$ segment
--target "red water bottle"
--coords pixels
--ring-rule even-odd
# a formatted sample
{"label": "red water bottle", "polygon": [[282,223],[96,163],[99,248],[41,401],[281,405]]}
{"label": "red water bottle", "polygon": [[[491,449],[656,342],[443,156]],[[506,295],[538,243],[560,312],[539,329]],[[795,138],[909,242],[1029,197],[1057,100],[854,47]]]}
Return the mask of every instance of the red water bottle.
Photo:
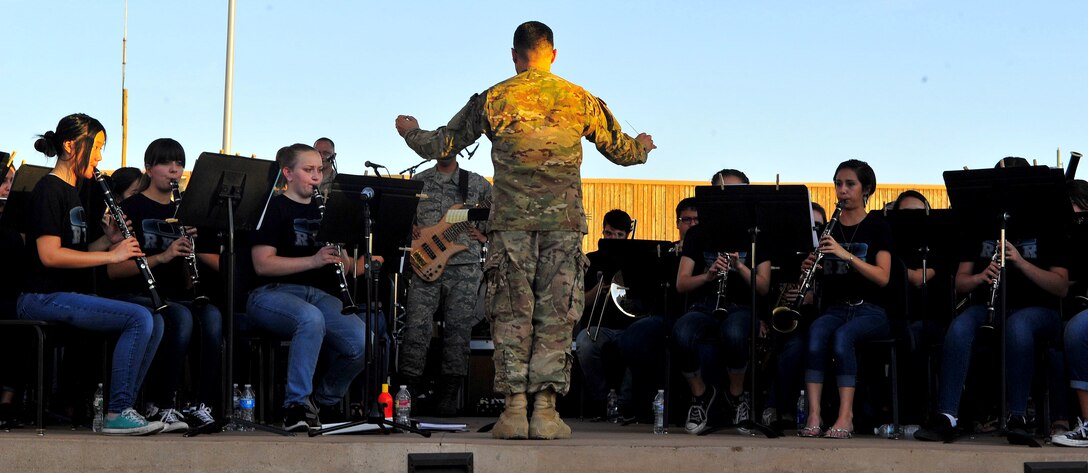
{"label": "red water bottle", "polygon": [[378,398],[378,401],[381,405],[383,410],[383,416],[387,419],[392,419],[393,415],[393,399],[389,391],[389,384],[382,384],[382,391]]}

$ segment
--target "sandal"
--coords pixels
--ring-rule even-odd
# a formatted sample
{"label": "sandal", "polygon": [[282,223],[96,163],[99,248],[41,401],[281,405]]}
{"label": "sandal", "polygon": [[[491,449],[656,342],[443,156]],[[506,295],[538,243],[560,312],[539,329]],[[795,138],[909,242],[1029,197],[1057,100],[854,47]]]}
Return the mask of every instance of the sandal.
{"label": "sandal", "polygon": [[806,426],[798,431],[797,435],[800,437],[813,438],[821,437],[823,434],[823,430],[821,426]]}
{"label": "sandal", "polygon": [[851,439],[853,432],[847,429],[835,428],[831,428],[825,433],[824,438],[835,439]]}

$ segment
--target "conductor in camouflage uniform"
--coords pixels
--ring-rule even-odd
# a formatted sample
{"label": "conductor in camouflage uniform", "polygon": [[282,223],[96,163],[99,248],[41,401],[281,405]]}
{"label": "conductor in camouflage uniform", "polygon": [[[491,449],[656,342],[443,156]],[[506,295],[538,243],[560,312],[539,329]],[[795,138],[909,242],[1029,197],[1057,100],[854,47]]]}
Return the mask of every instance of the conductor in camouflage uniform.
{"label": "conductor in camouflage uniform", "polygon": [[[400,372],[409,386],[417,387],[423,373],[432,334],[433,315],[442,306],[444,315],[441,372],[438,401],[435,407],[435,415],[446,417],[455,416],[457,392],[468,369],[469,342],[472,328],[478,321],[476,317],[477,296],[482,276],[480,261],[482,245],[487,238],[470,222],[467,232],[459,235],[455,242],[465,246],[465,250],[450,255],[443,271],[436,281],[429,282],[413,274],[407,296],[406,323],[401,347]],[[425,183],[422,191],[427,197],[419,201],[416,212],[416,223],[413,229],[413,240],[420,237],[420,229],[438,224],[450,208],[459,204],[469,207],[487,202],[491,197],[491,185],[483,176],[460,168],[456,154],[438,160],[437,165],[416,175],[411,179]]]}
{"label": "conductor in camouflage uniform", "polygon": [[[654,145],[651,136],[640,133],[635,139],[623,133],[605,103],[578,86],[549,72],[556,55],[551,28],[532,20],[520,25],[514,33],[512,56],[517,75],[471,97],[466,105],[444,126],[432,131],[420,130],[414,117],[399,115],[394,124],[407,143],[421,157],[435,159],[452,156],[484,134],[491,140],[494,169],[494,202],[489,221],[489,252],[485,266],[487,316],[491,322],[494,345],[495,391],[506,396],[505,408],[492,431],[493,437],[508,439],[540,439],[569,438],[571,431],[555,410],[556,395],[567,393],[570,377],[572,332],[584,304],[584,274],[588,262],[581,250],[581,239],[587,231],[581,188],[582,137],[594,143],[599,152],[612,162],[622,165],[643,164]],[[528,394],[535,396],[532,419],[527,418]]]}

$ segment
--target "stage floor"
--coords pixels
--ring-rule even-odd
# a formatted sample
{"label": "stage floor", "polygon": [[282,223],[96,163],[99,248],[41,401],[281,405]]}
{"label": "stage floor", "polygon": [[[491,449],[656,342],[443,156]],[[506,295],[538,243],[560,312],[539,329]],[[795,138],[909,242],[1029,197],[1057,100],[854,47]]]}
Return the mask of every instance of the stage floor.
{"label": "stage floor", "polygon": [[452,421],[468,424],[472,432],[434,433],[429,439],[413,434],[359,434],[315,437],[282,437],[265,433],[224,433],[187,438],[168,433],[149,437],[107,437],[55,427],[39,437],[31,427],[0,433],[0,471],[175,472],[406,472],[409,453],[471,453],[475,472],[557,473],[646,471],[680,473],[711,471],[780,472],[976,472],[983,473],[1024,472],[1024,462],[1088,461],[1088,450],[1048,446],[1033,448],[1008,445],[1002,437],[965,438],[949,445],[861,436],[850,440],[804,439],[789,435],[776,439],[740,435],[731,429],[700,437],[688,435],[676,428],[669,435],[653,435],[651,425],[621,425],[573,421],[574,438],[556,441],[501,441],[473,431],[493,419],[465,418]]}

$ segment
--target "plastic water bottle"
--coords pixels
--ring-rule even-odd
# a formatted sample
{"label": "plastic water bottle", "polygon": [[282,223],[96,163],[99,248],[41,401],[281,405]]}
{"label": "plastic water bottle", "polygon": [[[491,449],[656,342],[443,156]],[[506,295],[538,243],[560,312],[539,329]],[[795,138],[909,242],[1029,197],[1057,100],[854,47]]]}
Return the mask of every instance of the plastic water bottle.
{"label": "plastic water bottle", "polygon": [[395,398],[395,422],[404,425],[410,425],[410,415],[412,400],[406,385],[400,385],[400,389]]}
{"label": "plastic water bottle", "polygon": [[[245,384],[240,399],[241,420],[249,422],[254,422],[254,413],[256,401],[254,393],[250,384]],[[238,426],[238,431],[255,431],[253,427]]]}
{"label": "plastic water bottle", "polygon": [[98,382],[98,386],[93,398],[93,404],[94,414],[92,426],[92,430],[95,432],[102,432],[104,425],[104,399],[103,384]]}
{"label": "plastic water bottle", "polygon": [[392,420],[393,416],[393,400],[392,396],[389,392],[389,384],[382,384],[382,391],[377,400],[382,407],[383,413],[383,417],[388,420]]}
{"label": "plastic water bottle", "polygon": [[664,390],[660,389],[655,397],[653,401],[654,423],[654,434],[667,434],[664,423]]}
{"label": "plastic water bottle", "polygon": [[618,396],[615,389],[611,389],[607,397],[606,417],[613,423],[620,423]]}
{"label": "plastic water bottle", "polygon": [[798,431],[803,430],[807,425],[807,397],[805,391],[801,390],[797,403],[796,410],[796,422]]}
{"label": "plastic water bottle", "polygon": [[884,424],[874,429],[874,435],[883,438],[894,439],[899,438],[899,434],[898,430],[895,425],[891,424]]}
{"label": "plastic water bottle", "polygon": [[901,427],[902,438],[914,440],[914,434],[921,428],[920,425],[913,424],[909,424]]}

